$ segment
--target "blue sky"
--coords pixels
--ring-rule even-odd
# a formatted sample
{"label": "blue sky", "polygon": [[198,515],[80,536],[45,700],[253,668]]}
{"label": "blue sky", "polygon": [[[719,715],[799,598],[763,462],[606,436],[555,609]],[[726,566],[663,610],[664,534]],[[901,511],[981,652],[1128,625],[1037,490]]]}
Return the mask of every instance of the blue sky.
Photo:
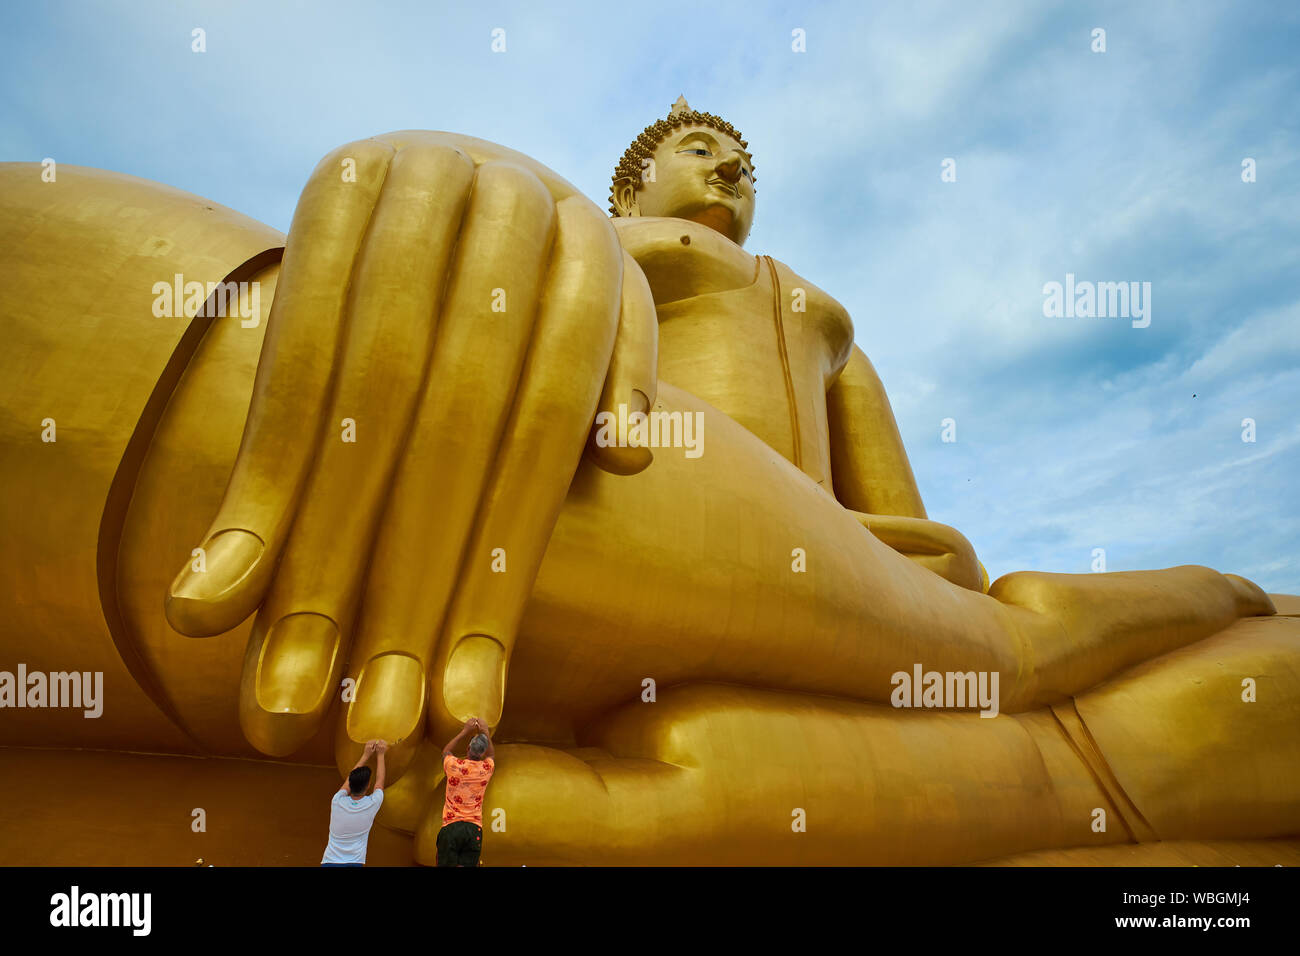
{"label": "blue sky", "polygon": [[[1300,65],[1300,6],[1292,3],[834,2],[807,4],[652,3],[58,2],[4,6],[0,19],[0,160],[56,160],[116,170],[186,188],[286,231],[299,190],[318,159],[340,143],[399,128],[449,129],[504,143],[550,165],[604,207],[611,170],[629,141],[683,92],[694,107],[722,115],[743,131],[755,156],[760,202],[748,249],[777,257],[843,302],[887,387],[931,517],[963,530],[994,577],[1016,569],[1088,572],[1094,548],[1105,548],[1108,571],[1199,563],[1249,576],[1270,591],[1300,593]],[[1152,324],[1140,330],[1121,318],[1044,318],[1043,283],[1077,279],[1152,283]],[[190,52],[192,28],[207,30],[207,53]],[[492,28],[506,29],[506,53],[490,52]],[[941,161],[956,159],[957,182],[940,182]],[[807,53],[791,52],[792,29],[806,30]],[[1257,182],[1240,181],[1244,157],[1256,159]],[[1091,51],[1093,28],[1106,29],[1106,53]],[[940,441],[944,418],[956,420],[957,442]],[[1258,440],[1242,442],[1242,419],[1255,419]]]}

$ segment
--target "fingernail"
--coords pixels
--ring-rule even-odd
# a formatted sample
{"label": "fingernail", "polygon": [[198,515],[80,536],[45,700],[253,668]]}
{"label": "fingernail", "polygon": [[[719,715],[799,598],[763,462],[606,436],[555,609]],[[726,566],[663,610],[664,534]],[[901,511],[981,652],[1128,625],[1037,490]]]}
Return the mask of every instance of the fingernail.
{"label": "fingernail", "polygon": [[258,703],[267,713],[305,714],[315,709],[326,691],[339,641],[338,629],[330,618],[313,612],[289,614],[273,624],[267,636],[259,663],[256,682]]}
{"label": "fingernail", "polygon": [[413,733],[423,713],[425,682],[423,669],[417,658],[401,653],[388,653],[372,658],[362,669],[355,691],[355,698],[347,713],[348,734],[354,740],[367,740],[377,738],[393,741],[404,739]]}
{"label": "fingernail", "polygon": [[465,637],[454,647],[444,673],[443,693],[445,705],[449,712],[462,722],[472,716],[477,716],[490,726],[498,724],[503,706],[505,650],[499,641],[483,635],[470,635]]}
{"label": "fingernail", "polygon": [[174,599],[194,601],[211,601],[235,585],[249,574],[266,547],[259,537],[242,529],[220,531],[203,545],[203,565],[207,570],[196,571],[192,560],[173,582],[169,595]]}

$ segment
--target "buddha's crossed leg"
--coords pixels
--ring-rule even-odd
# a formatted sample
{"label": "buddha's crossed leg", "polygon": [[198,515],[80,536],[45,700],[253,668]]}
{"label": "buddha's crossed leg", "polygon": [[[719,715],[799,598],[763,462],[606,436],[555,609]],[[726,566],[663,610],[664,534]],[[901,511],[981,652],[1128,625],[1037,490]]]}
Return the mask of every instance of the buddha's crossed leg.
{"label": "buddha's crossed leg", "polygon": [[647,678],[661,686],[712,679],[888,703],[895,689],[891,675],[920,663],[926,671],[998,671],[1002,710],[1026,710],[1081,691],[1124,667],[1217,632],[1244,614],[1270,613],[1268,599],[1251,584],[1202,568],[1093,575],[1020,573],[1004,577],[987,596],[951,584],[876,540],[856,517],[758,439],[700,401],[661,382],[659,409],[703,416],[703,455],[688,459],[681,449],[660,448],[650,469],[630,478],[617,478],[585,466],[578,472],[538,576],[512,664],[512,681],[504,729],[537,740],[567,740],[572,726],[639,696]]}
{"label": "buddha's crossed leg", "polygon": [[[693,460],[661,448],[651,469],[624,481],[581,468],[550,542],[514,658],[505,726],[516,739],[560,740],[576,729],[569,748],[503,744],[483,818],[491,863],[950,863],[1032,849],[1130,840],[1116,807],[1046,710],[985,720],[974,713],[905,712],[860,700],[888,700],[891,671],[1003,668],[1003,710],[1021,710],[1078,693],[1125,666],[1213,634],[1244,614],[1268,612],[1268,602],[1251,584],[1201,568],[1091,576],[1022,574],[1006,577],[994,591],[1023,601],[1022,608],[948,584],[865,535],[856,519],[742,429],[683,392],[660,384],[660,408],[705,416],[704,456]],[[1241,766],[1226,779],[1254,779],[1255,764],[1290,760],[1300,740],[1285,732],[1300,686],[1284,685],[1278,705],[1253,712],[1201,679],[1219,673],[1226,651],[1197,644],[1174,663],[1153,662],[1156,677],[1138,672],[1113,691],[1087,694],[1081,707],[1119,739],[1153,720],[1240,722],[1242,735],[1269,744],[1232,751]],[[1197,735],[1188,732],[1136,748],[1157,795],[1184,776],[1189,791],[1207,790],[1226,809],[1181,832],[1191,837],[1231,832],[1229,819],[1271,795],[1198,778]],[[391,791],[386,824],[417,833],[417,859],[432,864],[441,804],[438,763],[426,754]],[[1271,652],[1237,641],[1238,670],[1273,654],[1295,671],[1295,653],[1275,639]],[[1183,826],[1163,801],[1135,792],[1157,825]],[[1093,829],[1098,806],[1113,814],[1109,833]],[[737,684],[812,690],[839,698],[758,689]],[[1138,717],[1123,710],[1129,697],[1145,701]],[[1276,833],[1295,822],[1273,820]]]}

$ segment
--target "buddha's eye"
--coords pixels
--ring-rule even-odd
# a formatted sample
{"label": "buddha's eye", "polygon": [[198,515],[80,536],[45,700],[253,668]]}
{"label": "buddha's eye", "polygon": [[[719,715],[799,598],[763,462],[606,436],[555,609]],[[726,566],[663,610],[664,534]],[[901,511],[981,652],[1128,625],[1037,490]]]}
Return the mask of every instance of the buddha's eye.
{"label": "buddha's eye", "polygon": [[689,147],[678,150],[679,153],[692,153],[696,155],[708,157],[712,155],[706,148],[698,147]]}
{"label": "buddha's eye", "polygon": [[742,174],[748,179],[752,181],[752,177],[750,171],[746,168],[742,167]]}

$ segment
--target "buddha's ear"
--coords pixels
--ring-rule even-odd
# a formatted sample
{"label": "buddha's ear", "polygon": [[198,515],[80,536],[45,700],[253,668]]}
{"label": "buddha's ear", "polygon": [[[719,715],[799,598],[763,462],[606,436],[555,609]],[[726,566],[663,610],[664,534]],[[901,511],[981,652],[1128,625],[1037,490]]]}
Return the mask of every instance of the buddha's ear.
{"label": "buddha's ear", "polygon": [[635,180],[628,177],[622,177],[615,181],[612,190],[612,203],[618,216],[623,217],[641,216],[637,201]]}

